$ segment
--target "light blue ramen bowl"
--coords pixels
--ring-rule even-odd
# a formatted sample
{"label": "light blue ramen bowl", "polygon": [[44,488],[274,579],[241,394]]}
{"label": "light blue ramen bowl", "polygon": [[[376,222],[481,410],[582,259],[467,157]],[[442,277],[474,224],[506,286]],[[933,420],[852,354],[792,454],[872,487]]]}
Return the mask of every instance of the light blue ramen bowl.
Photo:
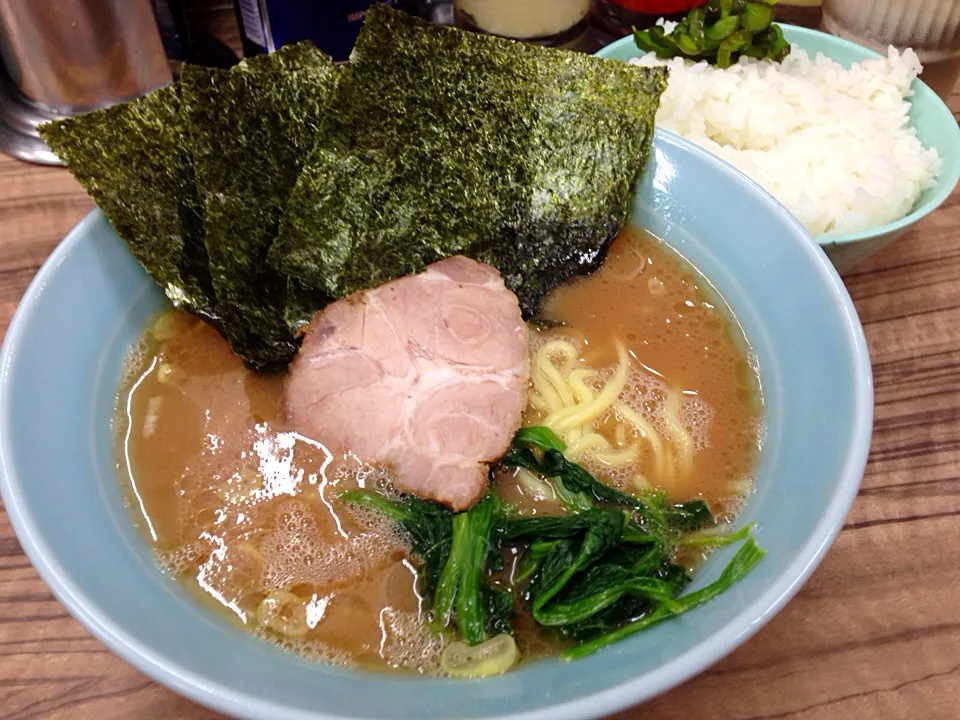
{"label": "light blue ramen bowl", "polygon": [[[860,232],[820,236],[816,239],[840,272],[850,269],[904,235],[922,219],[937,209],[951,194],[960,180],[960,128],[951,111],[931,88],[919,80],[913,82],[909,121],[922,145],[936,149],[943,163],[941,171],[934,186],[923,191],[909,214],[899,220]],[[784,36],[792,45],[805,51],[812,57],[820,53],[846,67],[867,59],[880,57],[876,52],[852,42],[820,31],[789,25],[783,25]],[[641,55],[631,36],[627,36],[601,49],[596,56],[626,61]]]}
{"label": "light blue ramen bowl", "polygon": [[[708,604],[577,662],[539,661],[497,678],[475,681],[383,675],[312,664],[234,628],[190,598],[178,582],[160,572],[135,528],[116,476],[110,427],[123,353],[165,301],[99,212],[90,213],[60,244],[29,287],[12,322],[0,358],[0,461],[3,499],[22,546],[49,587],[72,614],[114,652],[157,681],[202,704],[234,716],[278,720],[329,718],[584,718],[601,716],[647,699],[690,678],[746,641],[796,593],[829,548],[856,494],[867,455],[872,423],[871,371],[862,330],[850,300],[833,267],[815,243],[780,205],[732,168],[676,136],[660,132],[633,204],[633,221],[661,237],[699,268],[728,302],[754,347],[765,394],[766,434],[756,486],[740,520],[757,524],[756,539],[768,554],[743,581]],[[710,560],[696,578],[695,587],[714,580],[733,552],[725,549]]]}

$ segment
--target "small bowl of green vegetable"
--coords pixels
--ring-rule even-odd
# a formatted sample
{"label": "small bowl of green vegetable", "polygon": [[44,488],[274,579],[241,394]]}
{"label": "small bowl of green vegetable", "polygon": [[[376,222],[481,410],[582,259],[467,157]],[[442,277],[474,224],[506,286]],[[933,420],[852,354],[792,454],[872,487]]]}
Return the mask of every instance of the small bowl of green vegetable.
{"label": "small bowl of green vegetable", "polygon": [[[813,60],[820,54],[847,68],[866,60],[882,58],[878,53],[847,40],[808,28],[773,24],[772,6],[766,3],[733,3],[729,16],[719,19],[710,13],[711,7],[725,5],[718,0],[712,0],[705,7],[692,10],[679,26],[655,27],[621,39],[600,50],[597,55],[626,62],[652,52],[665,59],[680,56],[724,68],[737,63],[741,55],[772,63],[781,61],[791,52],[802,50]],[[936,150],[940,160],[939,171],[933,182],[925,183],[908,209],[900,217],[851,231],[844,231],[842,227],[824,230],[806,222],[801,201],[784,202],[806,225],[838,270],[847,270],[902,236],[943,203],[960,181],[960,129],[950,110],[928,86],[918,79],[910,87],[907,132],[914,134],[924,148]],[[887,162],[887,176],[895,178],[903,163],[890,147],[873,148],[868,153]],[[830,172],[830,153],[818,153],[824,157],[823,172]],[[779,197],[777,190],[758,176],[759,183]],[[868,178],[862,182],[865,192],[872,192],[873,181]],[[879,194],[874,204],[882,204]],[[849,212],[859,212],[854,205]],[[875,173],[881,181],[883,173]]]}

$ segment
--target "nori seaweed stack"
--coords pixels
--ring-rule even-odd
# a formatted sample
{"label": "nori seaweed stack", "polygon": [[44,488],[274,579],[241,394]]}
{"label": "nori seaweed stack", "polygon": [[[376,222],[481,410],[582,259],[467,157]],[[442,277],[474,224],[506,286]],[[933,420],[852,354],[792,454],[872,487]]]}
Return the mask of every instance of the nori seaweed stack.
{"label": "nori seaweed stack", "polygon": [[227,71],[186,65],[180,81],[188,133],[191,141],[196,181],[202,203],[205,240],[213,285],[226,336],[235,351],[257,370],[285,366],[297,351],[297,342],[283,319],[284,282],[266,264],[267,252],[276,236],[282,210],[315,141],[340,74],[336,65],[310,42],[286,46],[271,54],[247,59]]}
{"label": "nori seaweed stack", "polygon": [[44,138],[92,196],[139,261],[176,304],[205,318],[218,328],[248,365],[259,370],[280,368],[296,353],[296,334],[313,313],[332,300],[422,269],[428,264],[459,252],[496,266],[530,318],[545,293],[571,277],[596,270],[625,221],[632,191],[648,156],[655,114],[667,72],[440,27],[374,4],[346,70],[338,68],[307,42],[221,70],[187,67],[180,82],[139,99],[40,128]]}
{"label": "nori seaweed stack", "polygon": [[39,128],[40,135],[95,201],[136,258],[164,291],[174,305],[192,311],[216,325],[219,321],[210,277],[191,159],[180,117],[180,99],[177,87],[172,85],[158,89],[141,98],[72,118],[47,123]]}
{"label": "nori seaweed stack", "polygon": [[666,85],[666,72],[436,26],[375,3],[368,15],[328,116],[329,129],[319,141],[291,195],[269,260],[287,279],[287,319],[295,329],[327,301],[423,269],[426,264],[460,252],[496,266],[531,317],[544,293],[571,277],[598,269],[609,245],[626,220],[632,190],[647,159],[659,98]]}

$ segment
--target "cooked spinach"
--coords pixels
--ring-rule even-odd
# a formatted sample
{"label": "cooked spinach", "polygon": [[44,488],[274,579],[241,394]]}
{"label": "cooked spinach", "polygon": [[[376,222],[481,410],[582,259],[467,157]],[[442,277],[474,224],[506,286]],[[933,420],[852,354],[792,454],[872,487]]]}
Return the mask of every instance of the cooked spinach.
{"label": "cooked spinach", "polygon": [[401,500],[392,500],[377,492],[369,490],[353,490],[340,495],[339,499],[344,502],[370,508],[397,522],[410,538],[412,551],[420,558],[421,565],[418,577],[421,591],[428,596],[432,596],[450,552],[452,539],[453,513],[441,505],[408,495]]}
{"label": "cooked spinach", "polygon": [[676,539],[674,544],[680,547],[701,547],[713,549],[730,545],[745,539],[749,536],[753,529],[753,525],[749,524],[732,533],[726,534],[719,534],[711,531],[701,532],[692,532]]}
{"label": "cooked spinach", "polygon": [[514,584],[521,585],[527,583],[540,568],[544,559],[550,555],[554,547],[559,541],[553,541],[541,539],[534,539],[529,545],[520,558],[514,569],[511,579]]}
{"label": "cooked spinach", "polygon": [[694,500],[683,503],[665,507],[664,512],[668,524],[673,531],[686,533],[696,531],[714,525],[715,520],[706,503],[701,500]]}
{"label": "cooked spinach", "polygon": [[539,611],[561,592],[574,576],[582,572],[599,561],[607,551],[615,547],[619,542],[626,524],[626,516],[620,511],[600,511],[586,527],[574,554],[564,553],[564,563],[559,573],[548,575],[546,571],[550,565],[552,555],[546,559],[540,573],[531,584],[530,596],[535,619]]}
{"label": "cooked spinach", "polygon": [[546,626],[568,626],[583,622],[612,606],[625,596],[643,599],[652,604],[662,604],[674,609],[680,607],[675,598],[678,589],[676,584],[655,577],[639,574],[619,565],[610,563],[592,568],[575,582],[557,601],[544,608],[532,610],[537,623]]}
{"label": "cooked spinach", "polygon": [[514,613],[514,602],[512,593],[508,590],[503,589],[484,583],[481,587],[481,595],[484,611],[485,628],[488,636],[493,637],[502,634],[514,634],[511,620]]}
{"label": "cooked spinach", "polygon": [[547,427],[543,426],[530,426],[524,427],[517,431],[512,441],[512,446],[522,448],[537,448],[542,451],[552,450],[563,451],[566,449],[565,443],[554,431]]}
{"label": "cooked spinach", "polygon": [[500,503],[491,492],[469,511],[456,514],[437,504],[406,495],[402,500],[392,500],[377,492],[369,490],[353,490],[340,495],[341,501],[373,509],[400,524],[410,538],[412,550],[420,559],[418,578],[420,589],[429,600],[436,623],[443,628],[455,623],[460,638],[469,645],[485,641],[487,634],[495,635],[509,630],[513,606],[512,594],[504,589],[491,586],[487,581],[488,570],[502,568],[499,540],[496,532],[501,516]]}
{"label": "cooked spinach", "polygon": [[[468,644],[476,644],[485,641],[488,622],[485,612],[489,604],[484,601],[484,581],[495,529],[497,524],[499,503],[494,495],[488,493],[480,502],[468,511],[454,515],[450,551],[439,578],[433,600],[433,610],[436,618],[442,625],[449,625],[454,619],[461,639]],[[496,601],[492,607],[501,608],[500,602]],[[492,624],[499,624],[497,620],[491,619]]]}
{"label": "cooked spinach", "polygon": [[[662,493],[649,493],[618,505],[607,501],[564,516],[514,517],[491,492],[471,510],[455,515],[435,504],[408,498],[394,502],[372,491],[353,491],[340,497],[375,509],[400,523],[410,535],[415,553],[421,558],[421,585],[430,601],[435,622],[443,628],[455,624],[460,639],[469,644],[482,643],[488,636],[510,631],[515,596],[525,601],[535,622],[582,642],[562,655],[567,659],[582,656],[668,617],[682,613],[710,599],[744,576],[763,555],[750,536],[750,525],[728,536],[700,531],[714,522],[704,504],[666,505]],[[717,581],[694,593],[682,594],[691,579],[686,570],[675,562],[677,553],[685,546],[713,547],[730,544],[747,539]],[[541,467],[533,448],[556,453],[563,443],[546,428],[537,428],[519,432],[511,452],[531,454],[533,467]],[[507,584],[491,585],[491,573],[502,568],[502,545],[521,551]],[[579,477],[590,473],[574,463]]]}
{"label": "cooked spinach", "polygon": [[681,595],[690,580],[685,569],[673,562],[678,551],[685,546],[717,547],[749,538],[750,525],[728,536],[702,531],[716,523],[706,504],[699,500],[669,505],[663,493],[649,492],[634,497],[607,487],[581,466],[563,457],[564,442],[546,427],[530,427],[518,432],[501,464],[506,467],[520,467],[553,480],[555,486],[588,498],[589,506],[562,517],[510,517],[501,522],[500,533],[506,545],[528,544],[511,578],[517,586],[526,588],[525,595],[534,619],[542,626],[556,628],[574,639],[587,641],[567,652],[567,658],[583,655],[609,642],[706,601],[744,575],[763,553],[743,550],[713,585],[688,596]]}
{"label": "cooked spinach", "polygon": [[540,467],[540,473],[544,476],[550,478],[556,478],[569,492],[582,493],[592,497],[597,502],[628,506],[642,511],[645,505],[642,499],[630,496],[598,481],[588,472],[576,463],[566,459],[562,452],[554,449],[549,449],[544,452]]}
{"label": "cooked spinach", "polygon": [[716,581],[698,591],[677,597],[672,606],[662,603],[654,604],[650,611],[635,619],[619,627],[602,632],[595,637],[563,652],[561,657],[566,660],[580,658],[627,637],[669,617],[681,614],[706,602],[727,589],[744,577],[762,558],[765,553],[759,548],[751,536],[740,548]]}
{"label": "cooked spinach", "polygon": [[[637,512],[646,531],[662,535],[667,532],[691,532],[712,526],[715,521],[706,503],[701,500],[666,506],[660,493],[646,493],[640,496],[632,496],[617,490],[599,481],[577,463],[567,460],[563,453],[565,446],[563,440],[550,429],[543,426],[531,426],[520,429],[515,435],[510,448],[500,461],[501,466],[507,468],[522,468],[556,481],[553,486],[563,504],[570,510],[588,510],[598,503],[630,507]],[[541,457],[537,457],[536,451],[542,451]]]}
{"label": "cooked spinach", "polygon": [[623,524],[626,518],[623,511],[613,508],[596,508],[565,516],[544,516],[511,518],[503,521],[500,528],[501,535],[506,540],[511,540],[537,538],[553,540],[573,537],[583,534],[595,525],[610,525]]}

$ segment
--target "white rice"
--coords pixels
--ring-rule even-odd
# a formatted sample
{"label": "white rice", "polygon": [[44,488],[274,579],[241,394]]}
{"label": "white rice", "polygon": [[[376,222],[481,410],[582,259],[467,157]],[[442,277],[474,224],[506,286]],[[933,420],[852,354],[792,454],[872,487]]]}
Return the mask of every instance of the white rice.
{"label": "white rice", "polygon": [[876,227],[908,215],[923,190],[934,185],[942,163],[935,149],[924,149],[908,122],[910,85],[922,68],[914,51],[890,48],[888,58],[862,61],[847,69],[819,53],[814,60],[796,46],[782,64],[745,58],[726,70],[677,58],[663,62],[651,54],[630,62],[642,65],[667,65],[671,76],[656,119],[657,125],[682,135],[738,168],[778,198],[813,235],[851,233]]}

